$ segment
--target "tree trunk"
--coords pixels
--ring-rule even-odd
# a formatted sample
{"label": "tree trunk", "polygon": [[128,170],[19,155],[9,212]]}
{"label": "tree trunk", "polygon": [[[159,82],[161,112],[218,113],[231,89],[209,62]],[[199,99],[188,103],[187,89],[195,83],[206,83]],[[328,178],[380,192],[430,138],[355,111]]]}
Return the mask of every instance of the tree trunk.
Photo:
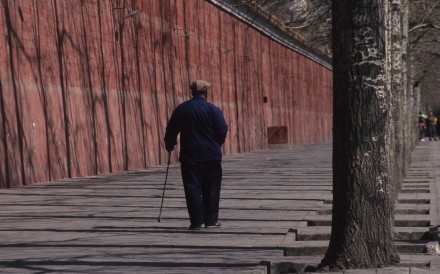
{"label": "tree trunk", "polygon": [[387,44],[391,42],[389,33],[384,32],[391,13],[384,1],[374,0],[333,0],[333,64],[334,98],[333,169],[333,207],[331,239],[328,250],[319,267],[332,269],[367,268],[392,265],[400,261],[393,239],[394,231],[394,219],[395,185],[391,155],[394,153],[394,128],[392,124],[392,109],[390,71]]}
{"label": "tree trunk", "polygon": [[404,124],[405,124],[403,108],[404,102],[403,70],[402,39],[401,0],[392,0],[385,3],[391,4],[390,9],[390,30],[391,42],[388,48],[391,59],[391,91],[390,96],[392,99],[391,104],[393,121],[395,125],[393,138],[395,147],[394,149],[395,153],[393,158],[394,164],[394,178],[396,185],[395,197],[397,200],[398,191],[401,187],[401,183],[403,179],[403,172],[405,168],[405,145],[406,133],[404,130]]}

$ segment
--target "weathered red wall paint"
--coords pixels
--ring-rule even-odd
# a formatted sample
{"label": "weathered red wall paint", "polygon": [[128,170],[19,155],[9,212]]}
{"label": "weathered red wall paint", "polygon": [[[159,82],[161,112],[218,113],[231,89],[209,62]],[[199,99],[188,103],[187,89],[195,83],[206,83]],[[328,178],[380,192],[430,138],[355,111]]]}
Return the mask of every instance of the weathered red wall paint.
{"label": "weathered red wall paint", "polygon": [[[0,187],[9,187],[70,177],[75,177],[155,166],[167,162],[162,140],[167,120],[176,105],[190,98],[188,87],[191,80],[201,78],[212,82],[212,90],[208,99],[222,108],[230,128],[224,148],[225,155],[268,148],[267,127],[287,126],[289,145],[331,141],[332,101],[332,79],[330,70],[294,51],[270,39],[260,32],[207,1],[195,0],[128,1],[124,0],[101,1],[95,0],[5,0],[1,2],[0,23],[0,54]],[[135,16],[124,18],[132,10],[139,11]],[[173,153],[173,160],[177,161],[177,153]],[[262,100],[267,95],[267,104]]]}

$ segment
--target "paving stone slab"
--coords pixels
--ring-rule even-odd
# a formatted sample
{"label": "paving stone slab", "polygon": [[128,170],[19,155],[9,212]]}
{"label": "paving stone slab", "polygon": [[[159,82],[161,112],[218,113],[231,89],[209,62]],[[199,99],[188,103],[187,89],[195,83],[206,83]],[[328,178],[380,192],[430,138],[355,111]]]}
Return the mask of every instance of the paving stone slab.
{"label": "paving stone slab", "polygon": [[[11,189],[0,189],[0,239],[0,273],[217,273],[268,273],[268,267],[259,263],[270,258],[282,258],[286,248],[296,245],[296,231],[307,231],[313,219],[329,221],[332,195],[331,144],[316,144],[233,155],[226,157],[223,162],[224,175],[220,213],[223,228],[218,230],[189,231],[187,213],[178,164],[174,163],[170,166],[161,222],[157,222],[165,175],[166,166],[80,178],[68,179]],[[426,229],[435,235],[439,222],[438,199],[440,191],[439,172],[432,169],[439,167],[439,156],[425,157],[432,151],[440,152],[440,144],[426,143],[416,147],[408,175],[401,184],[407,192],[400,194],[400,200],[396,207],[397,219],[401,221],[423,221],[430,224]],[[437,270],[440,263],[431,258],[423,257],[430,265],[428,269],[414,267],[419,261],[419,257],[403,257],[408,263],[405,268],[375,269],[372,273],[395,273],[408,273],[422,273]],[[398,233],[421,233],[424,227],[395,228]],[[308,248],[326,248],[325,244],[320,245],[310,240]],[[371,270],[358,270],[363,274]],[[316,227],[316,234],[323,232]]]}

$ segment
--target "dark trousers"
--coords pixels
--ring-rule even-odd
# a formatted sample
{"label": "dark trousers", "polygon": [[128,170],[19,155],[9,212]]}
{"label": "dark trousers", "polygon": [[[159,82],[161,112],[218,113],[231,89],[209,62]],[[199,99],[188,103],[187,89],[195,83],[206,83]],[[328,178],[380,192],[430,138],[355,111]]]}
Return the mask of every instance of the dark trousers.
{"label": "dark trousers", "polygon": [[424,138],[425,138],[425,134],[426,128],[424,127],[419,127],[419,138],[420,140]]}
{"label": "dark trousers", "polygon": [[187,207],[191,225],[198,226],[203,224],[207,225],[211,225],[218,222],[219,206],[220,195],[222,176],[222,169],[220,161],[214,161],[210,162],[181,162],[181,171],[184,188]]}
{"label": "dark trousers", "polygon": [[437,135],[435,126],[429,125],[428,128],[428,132],[429,140],[432,140],[432,138],[435,140],[437,140]]}

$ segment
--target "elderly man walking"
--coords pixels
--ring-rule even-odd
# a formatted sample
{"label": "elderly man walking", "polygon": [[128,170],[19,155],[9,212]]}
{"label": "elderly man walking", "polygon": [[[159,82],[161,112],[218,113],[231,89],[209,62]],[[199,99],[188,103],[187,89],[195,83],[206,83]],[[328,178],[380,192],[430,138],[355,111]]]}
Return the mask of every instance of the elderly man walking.
{"label": "elderly man walking", "polygon": [[222,176],[222,168],[221,164],[222,156],[221,146],[225,141],[228,129],[222,111],[215,105],[207,101],[207,92],[211,85],[209,82],[202,80],[196,80],[190,84],[190,87],[193,98],[179,105],[173,112],[167,125],[164,139],[166,150],[169,152],[173,151],[177,143],[177,137],[180,133],[180,149],[179,160],[181,164],[181,174],[184,187],[186,202],[190,220],[190,224],[189,229],[196,230],[201,230],[204,224],[204,228],[219,228],[221,225],[218,220],[219,212],[219,205]]}

